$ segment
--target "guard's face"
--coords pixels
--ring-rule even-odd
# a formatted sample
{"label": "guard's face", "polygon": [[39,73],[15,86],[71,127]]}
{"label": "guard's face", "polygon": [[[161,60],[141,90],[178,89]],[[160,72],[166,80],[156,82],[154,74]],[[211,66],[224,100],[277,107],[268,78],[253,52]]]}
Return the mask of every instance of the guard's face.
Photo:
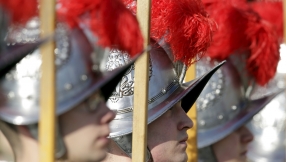
{"label": "guard's face", "polygon": [[188,138],[187,131],[189,129],[193,126],[192,122],[181,107],[181,103],[179,101],[173,108],[169,110],[160,117],[148,125],[148,136],[147,143],[152,155],[154,162],[182,162],[187,161],[187,157],[186,152],[187,144],[186,142]]}
{"label": "guard's face", "polygon": [[109,140],[107,137],[110,133],[109,124],[112,119],[114,119],[115,115],[111,110],[106,107],[105,102],[99,93],[97,93],[88,101],[83,103],[77,107],[66,113],[60,116],[59,120],[62,134],[65,144],[67,148],[67,159],[71,161],[99,161],[106,157],[106,150]]}
{"label": "guard's face", "polygon": [[235,131],[234,132],[223,139],[212,145],[213,150],[218,162],[246,162],[247,160],[246,156],[248,144],[253,140],[253,136],[249,130],[244,126],[242,126],[242,127]]}

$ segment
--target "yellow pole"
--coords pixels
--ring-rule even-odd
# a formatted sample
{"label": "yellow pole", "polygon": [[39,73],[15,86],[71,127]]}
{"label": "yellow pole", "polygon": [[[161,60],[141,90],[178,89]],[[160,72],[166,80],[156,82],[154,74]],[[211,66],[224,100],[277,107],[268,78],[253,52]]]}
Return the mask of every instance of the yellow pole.
{"label": "yellow pole", "polygon": [[[196,119],[197,113],[196,109],[196,105],[195,103],[187,114],[192,120],[194,124],[193,128],[187,131],[188,135],[188,140],[187,142],[188,146],[186,151],[188,156],[188,162],[197,162],[198,157],[197,142],[197,117]],[[186,78],[185,79],[186,81],[190,81],[194,79],[195,79],[196,75],[195,64],[193,64],[188,70],[186,74]]]}
{"label": "yellow pole", "polygon": [[[55,44],[52,40],[41,47],[42,61],[41,71],[42,71],[41,81],[40,98],[40,105],[41,109],[40,113],[39,130],[40,155],[40,162],[52,162],[56,159],[54,158],[55,142],[55,95],[55,76],[54,55]],[[49,36],[53,34],[55,29],[55,12],[56,0],[40,0],[40,19],[41,37]]]}
{"label": "yellow pole", "polygon": [[[145,162],[146,160],[147,138],[147,121],[148,99],[148,94],[149,72],[149,55],[147,51],[135,62],[135,76],[134,99],[133,124],[132,147],[132,162]],[[145,39],[144,44],[144,49],[148,46],[150,38],[150,14],[151,0],[137,0],[137,16],[141,29],[144,39]]]}

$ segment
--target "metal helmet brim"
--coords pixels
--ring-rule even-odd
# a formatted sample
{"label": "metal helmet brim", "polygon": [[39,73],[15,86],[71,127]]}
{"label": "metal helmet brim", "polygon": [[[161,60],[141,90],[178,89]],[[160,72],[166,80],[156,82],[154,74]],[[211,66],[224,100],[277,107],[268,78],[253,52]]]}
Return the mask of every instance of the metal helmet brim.
{"label": "metal helmet brim", "polygon": [[18,44],[8,46],[8,49],[0,54],[0,77],[2,77],[9,71],[22,59],[26,56],[31,53],[35,50],[41,45],[46,42],[47,42],[48,38],[35,42],[36,43]]}
{"label": "metal helmet brim", "polygon": [[285,89],[281,89],[267,96],[254,100],[249,101],[249,104],[244,106],[246,106],[244,110],[239,113],[236,117],[229,121],[223,124],[218,126],[211,129],[203,130],[199,130],[197,135],[198,139],[198,148],[205,148],[203,147],[209,146],[220,140],[224,138],[240,127],[245,124],[252,119],[253,116],[259,112],[274,98],[279,94],[286,90]]}

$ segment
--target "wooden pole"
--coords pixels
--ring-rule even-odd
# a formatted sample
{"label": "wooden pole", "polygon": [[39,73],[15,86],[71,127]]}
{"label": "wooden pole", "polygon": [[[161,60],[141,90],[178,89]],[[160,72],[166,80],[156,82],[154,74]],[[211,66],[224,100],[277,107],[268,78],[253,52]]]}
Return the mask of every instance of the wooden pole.
{"label": "wooden pole", "polygon": [[[51,162],[55,161],[55,111],[55,101],[56,97],[55,90],[56,85],[55,84],[55,78],[54,53],[55,45],[52,40],[41,47],[42,61],[41,71],[42,71],[41,81],[40,98],[40,105],[41,109],[40,114],[39,131],[40,153],[40,162]],[[40,0],[40,19],[41,37],[45,37],[54,34],[56,20],[55,22],[55,12],[56,0]]]}
{"label": "wooden pole", "polygon": [[[133,123],[132,148],[132,162],[145,162],[146,160],[147,138],[147,124],[148,102],[148,95],[149,73],[149,53],[145,52],[135,63],[135,76],[134,99]],[[150,18],[151,0],[137,0],[137,16],[141,29],[143,36],[145,40],[144,43],[144,49],[149,45],[150,37]]]}
{"label": "wooden pole", "polygon": [[[196,102],[192,107],[187,114],[192,120],[194,124],[193,128],[190,129],[186,132],[188,133],[187,150],[186,150],[188,157],[188,162],[197,162],[198,160],[197,140],[197,117]],[[196,75],[196,67],[194,63],[188,70],[186,74],[186,78],[185,79],[186,81],[190,81],[194,79],[195,79]]]}

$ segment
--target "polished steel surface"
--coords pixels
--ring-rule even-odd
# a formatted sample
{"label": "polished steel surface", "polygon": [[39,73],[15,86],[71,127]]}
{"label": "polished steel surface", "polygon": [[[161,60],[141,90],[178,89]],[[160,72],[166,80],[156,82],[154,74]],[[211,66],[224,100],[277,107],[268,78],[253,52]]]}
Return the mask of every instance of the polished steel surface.
{"label": "polished steel surface", "polygon": [[[238,74],[233,66],[228,60],[227,62],[222,68],[217,71],[206,86],[204,90],[199,97],[197,102],[198,118],[198,123],[200,131],[207,130],[219,125],[219,124],[224,123],[230,119],[237,115],[241,108],[242,104],[245,100],[244,91],[245,91],[240,83],[240,79]],[[213,62],[208,59],[204,59],[197,63],[197,75],[200,76],[208,70],[215,66],[215,62]]]}
{"label": "polished steel surface", "polygon": [[286,111],[285,107],[286,103],[286,96],[284,92],[276,97],[259,113],[254,116],[252,121],[246,126],[250,129],[254,136],[254,141],[249,144],[247,156],[251,162],[283,162],[286,160],[285,153],[285,143],[286,145],[285,137],[285,133]]}
{"label": "polished steel surface", "polygon": [[[57,107],[56,112],[58,116],[76,106],[85,100],[93,93],[118,75],[123,70],[116,70],[109,72],[104,68],[97,68],[100,67],[105,67],[103,56],[99,62],[98,58],[110,50],[106,49],[102,49],[98,46],[92,46],[83,31],[77,28],[69,32],[63,24],[58,23],[56,31],[56,47],[55,52],[56,78]],[[18,63],[15,68],[8,73],[0,81],[0,118],[7,122],[18,125],[24,125],[37,123],[39,116],[39,87],[41,74],[40,67],[42,62],[39,50],[36,50]],[[30,20],[25,27],[17,26],[10,28],[9,33],[7,38],[7,42],[27,43],[35,41],[39,39],[39,22],[37,18]]]}
{"label": "polished steel surface", "polygon": [[[152,48],[150,56],[149,85],[149,100],[148,123],[154,120],[170,108],[170,104],[165,107],[160,108],[155,111],[153,109],[159,104],[168,98],[174,91],[178,89],[182,89],[179,82],[171,61],[165,53],[163,49],[159,47],[157,44],[153,44],[153,46],[157,46]],[[110,137],[115,137],[127,134],[132,132],[133,101],[134,87],[135,81],[134,76],[134,72],[135,66],[132,66],[128,72],[124,75],[122,79],[117,86],[111,97],[108,100],[107,104],[110,108],[116,112],[116,117],[111,123],[111,132]],[[111,69],[115,67],[125,65],[129,58],[125,56],[127,55],[116,50],[111,50],[111,51],[107,65]],[[152,110],[152,114],[150,110]]]}

